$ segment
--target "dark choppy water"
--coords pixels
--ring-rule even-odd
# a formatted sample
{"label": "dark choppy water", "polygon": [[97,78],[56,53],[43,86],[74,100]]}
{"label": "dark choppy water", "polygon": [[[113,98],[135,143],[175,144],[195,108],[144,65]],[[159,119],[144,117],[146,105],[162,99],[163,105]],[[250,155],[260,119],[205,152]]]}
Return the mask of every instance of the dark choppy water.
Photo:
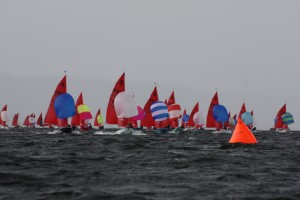
{"label": "dark choppy water", "polygon": [[296,199],[300,199],[300,132],[286,133],[259,132],[255,134],[259,144],[248,146],[227,146],[231,134],[198,133],[158,135],[149,133],[145,136],[105,135],[97,135],[90,133],[83,135],[49,135],[47,130],[35,130],[0,130],[0,199],[20,199],[24,200],[41,199],[134,199],[179,199]]}

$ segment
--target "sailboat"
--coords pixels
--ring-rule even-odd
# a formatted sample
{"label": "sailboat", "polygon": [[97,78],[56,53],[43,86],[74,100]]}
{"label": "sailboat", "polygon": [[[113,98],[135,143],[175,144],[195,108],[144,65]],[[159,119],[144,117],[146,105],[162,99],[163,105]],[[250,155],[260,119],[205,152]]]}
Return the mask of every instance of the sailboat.
{"label": "sailboat", "polygon": [[173,128],[177,128],[179,126],[178,119],[182,117],[181,114],[181,108],[179,104],[174,104],[176,103],[172,104],[168,106],[169,118],[169,122],[171,127]]}
{"label": "sailboat", "polygon": [[187,124],[189,128],[194,128],[195,126],[194,120],[194,116],[198,111],[199,113],[199,102],[197,102],[193,108],[189,116],[188,122]]}
{"label": "sailboat", "polygon": [[7,109],[7,103],[2,109],[0,113],[0,126],[6,128],[8,128],[7,122],[9,121],[9,117]]}
{"label": "sailboat", "polygon": [[77,111],[79,115],[79,118],[81,122],[81,130],[91,130],[92,128],[92,124],[91,126],[90,120],[92,119],[92,115],[89,108],[86,104],[82,104],[77,107]]}
{"label": "sailboat", "polygon": [[169,115],[167,106],[164,102],[160,101],[157,101],[153,103],[150,108],[151,112],[151,114],[155,122],[155,126],[157,130],[155,131],[158,133],[167,133],[169,129],[170,128],[165,127],[163,122],[169,119]]}
{"label": "sailboat", "polygon": [[73,116],[71,121],[72,127],[75,127],[80,126],[80,129],[83,130],[91,130],[92,128],[90,123],[89,122],[90,119],[92,119],[92,116],[90,110],[87,105],[84,104],[83,100],[83,96],[82,92],[81,92],[76,102],[76,114]]}
{"label": "sailboat", "polygon": [[51,127],[54,126],[59,127],[60,131],[64,133],[71,133],[73,128],[69,125],[68,121],[68,117],[73,117],[76,113],[75,103],[73,97],[69,94],[67,92],[67,82],[66,75],[65,75],[58,84],[52,96],[46,115],[44,121],[44,125]]}
{"label": "sailboat", "polygon": [[212,132],[215,133],[231,133],[231,131],[226,129],[227,128],[223,128],[226,122],[228,122],[229,118],[229,116],[226,108],[225,107],[225,106],[218,104],[213,107],[213,116],[216,123],[220,124],[221,128],[220,128],[215,131]]}
{"label": "sailboat", "polygon": [[104,119],[102,115],[101,116],[100,108],[99,108],[95,116],[94,125],[95,126],[100,128],[98,129],[104,129],[103,123],[104,125]]}
{"label": "sailboat", "polygon": [[286,104],[284,104],[278,111],[274,121],[274,130],[278,132],[289,132],[289,128],[288,125],[294,123],[294,120],[292,115],[286,111]]}
{"label": "sailboat", "polygon": [[35,114],[32,113],[29,117],[28,122],[29,120],[29,127],[34,128],[35,126]]}
{"label": "sailboat", "polygon": [[203,127],[205,124],[204,119],[202,113],[203,112],[196,112],[194,116],[193,115],[193,119],[196,129],[203,129]]}
{"label": "sailboat", "polygon": [[157,87],[155,86],[149,98],[144,106],[143,110],[144,110],[145,115],[143,119],[141,121],[141,126],[143,127],[147,127],[149,129],[154,126],[155,126],[155,123],[151,113],[151,106],[154,102],[158,101],[158,98]]}

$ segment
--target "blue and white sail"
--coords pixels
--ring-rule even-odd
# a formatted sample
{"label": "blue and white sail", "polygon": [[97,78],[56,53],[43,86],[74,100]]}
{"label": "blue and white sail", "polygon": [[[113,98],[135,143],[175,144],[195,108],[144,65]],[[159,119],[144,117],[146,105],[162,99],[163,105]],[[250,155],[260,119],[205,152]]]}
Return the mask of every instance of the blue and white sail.
{"label": "blue and white sail", "polygon": [[165,120],[169,118],[169,115],[167,107],[165,103],[161,101],[157,101],[153,103],[150,108],[152,116],[155,122],[156,121],[161,121]]}

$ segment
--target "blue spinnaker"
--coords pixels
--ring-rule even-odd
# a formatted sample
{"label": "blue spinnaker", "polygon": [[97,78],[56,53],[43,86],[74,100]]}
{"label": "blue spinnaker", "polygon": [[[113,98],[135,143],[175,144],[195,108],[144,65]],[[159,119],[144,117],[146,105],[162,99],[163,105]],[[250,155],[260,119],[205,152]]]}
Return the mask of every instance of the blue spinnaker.
{"label": "blue spinnaker", "polygon": [[241,117],[242,121],[247,125],[251,125],[253,122],[253,118],[251,114],[252,113],[246,112],[244,112]]}
{"label": "blue spinnaker", "polygon": [[229,118],[227,110],[223,105],[215,105],[213,108],[213,116],[215,120],[215,121],[225,123],[223,122],[227,122]]}
{"label": "blue spinnaker", "polygon": [[70,94],[66,93],[60,95],[55,99],[54,106],[56,114],[57,117],[61,119],[65,119],[69,117],[73,116],[76,114],[76,110],[75,103],[73,98]]}
{"label": "blue spinnaker", "polygon": [[183,115],[182,120],[185,124],[186,123],[188,122],[190,116],[187,114],[185,115]]}

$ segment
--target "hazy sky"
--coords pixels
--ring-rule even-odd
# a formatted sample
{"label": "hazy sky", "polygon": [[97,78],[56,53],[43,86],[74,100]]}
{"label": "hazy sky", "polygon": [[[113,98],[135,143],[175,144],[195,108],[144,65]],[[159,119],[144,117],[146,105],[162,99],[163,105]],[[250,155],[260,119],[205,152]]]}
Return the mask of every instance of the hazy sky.
{"label": "hazy sky", "polygon": [[198,100],[200,108],[206,119],[208,107],[216,88],[219,92],[219,101],[232,113],[238,113],[244,100],[248,111],[253,109],[258,129],[269,129],[279,108],[287,101],[287,110],[294,115],[295,123],[291,128],[300,129],[299,89],[300,69],[300,0],[253,0],[243,1],[237,0],[211,1],[193,0],[53,0],[49,1],[31,0],[0,0],[0,107],[7,103],[11,116],[19,111],[22,123],[26,114],[46,112],[52,95],[57,84],[67,69],[68,79],[68,90],[76,100],[82,90],[85,102],[94,113],[100,106],[103,114],[105,114],[109,96],[115,82],[124,71],[126,72],[126,91],[135,93],[136,101],[143,107],[153,89],[156,81],[160,100],[166,100],[174,88],[176,101],[189,112]]}

